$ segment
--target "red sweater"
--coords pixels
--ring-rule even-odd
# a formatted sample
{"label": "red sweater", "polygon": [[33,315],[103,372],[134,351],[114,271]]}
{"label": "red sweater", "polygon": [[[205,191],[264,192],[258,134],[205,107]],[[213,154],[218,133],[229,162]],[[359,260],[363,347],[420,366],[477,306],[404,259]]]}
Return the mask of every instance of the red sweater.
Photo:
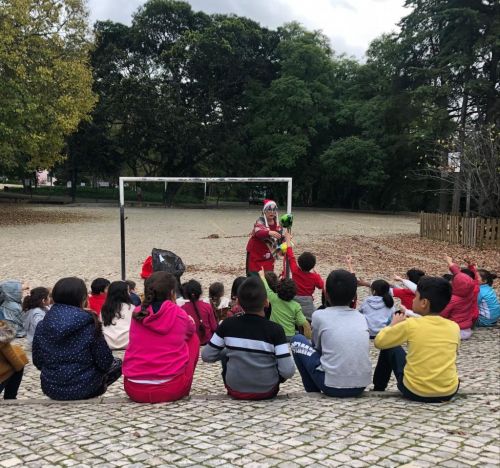
{"label": "red sweater", "polygon": [[[197,301],[196,304],[198,311],[199,317],[194,308],[193,304],[190,300],[181,307],[193,318],[201,345],[205,345],[211,338],[217,328],[217,324],[211,304],[209,304],[203,301]],[[200,328],[200,318],[204,325],[204,334]]]}
{"label": "red sweater", "polygon": [[392,288],[393,296],[400,299],[402,305],[408,309],[411,310],[413,309],[413,300],[415,297],[415,293],[409,289],[405,288]]}
{"label": "red sweater", "polygon": [[297,296],[312,296],[316,288],[321,290],[324,288],[324,284],[323,280],[319,274],[315,272],[308,272],[301,270],[296,261],[292,247],[288,247],[287,252],[287,256],[289,260],[290,267],[292,274],[292,278],[297,286]]}
{"label": "red sweater", "polygon": [[97,295],[90,294],[88,300],[88,305],[90,309],[100,315],[102,307],[106,299],[107,295],[106,293],[102,293]]}
{"label": "red sweater", "polygon": [[471,277],[464,273],[462,273],[457,265],[451,265],[450,270],[454,277],[452,281],[452,297],[448,305],[440,314],[443,317],[454,321],[459,325],[460,329],[466,329],[471,328],[473,323],[474,303],[474,294],[475,282]]}

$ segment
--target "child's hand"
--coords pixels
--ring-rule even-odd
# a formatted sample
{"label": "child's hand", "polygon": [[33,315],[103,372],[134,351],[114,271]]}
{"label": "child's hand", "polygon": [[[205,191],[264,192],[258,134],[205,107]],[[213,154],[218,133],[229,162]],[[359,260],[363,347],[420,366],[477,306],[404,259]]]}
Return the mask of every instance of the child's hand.
{"label": "child's hand", "polygon": [[472,258],[466,257],[465,256],[464,261],[465,261],[467,265],[475,266],[476,265],[475,261]]}
{"label": "child's hand", "polygon": [[445,260],[450,267],[453,263],[453,258],[446,254],[445,253],[444,258]]}
{"label": "child's hand", "polygon": [[395,313],[393,316],[391,323],[391,326],[393,326],[397,324],[402,322],[402,321],[406,320],[406,317],[404,313]]}
{"label": "child's hand", "polygon": [[403,305],[401,303],[400,307],[400,311],[405,315],[406,315],[408,309]]}
{"label": "child's hand", "polygon": [[269,236],[275,239],[279,239],[281,238],[281,234],[276,231],[269,231]]}
{"label": "child's hand", "polygon": [[393,275],[393,280],[395,281],[402,282],[403,280],[400,276],[396,275]]}
{"label": "child's hand", "polygon": [[263,280],[265,277],[265,272],[263,267],[261,267],[261,270],[259,271],[259,275]]}

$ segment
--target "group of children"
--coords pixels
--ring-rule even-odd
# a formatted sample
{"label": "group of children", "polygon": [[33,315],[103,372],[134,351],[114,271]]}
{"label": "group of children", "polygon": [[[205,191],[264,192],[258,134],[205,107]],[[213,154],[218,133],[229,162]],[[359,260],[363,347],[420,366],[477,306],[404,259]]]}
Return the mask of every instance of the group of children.
{"label": "group of children", "polygon": [[[325,282],[314,270],[316,259],[312,253],[304,252],[296,260],[292,247],[286,250],[292,278],[279,278],[271,271],[261,270],[257,276],[235,278],[231,290],[231,299],[224,298],[224,287],[220,282],[210,285],[208,302],[202,299],[202,285],[193,279],[181,284],[176,276],[164,271],[153,272],[144,282],[144,294],[139,296],[132,281],[109,281],[102,278],[93,280],[90,295],[84,281],[75,277],[61,278],[52,289],[37,286],[21,301],[23,285],[14,281],[0,282],[0,388],[6,399],[16,397],[27,359],[24,349],[11,343],[14,337],[26,336],[27,347],[32,349],[33,364],[41,371],[41,388],[46,395],[57,400],[87,399],[101,395],[123,374],[125,392],[133,401],[153,403],[177,400],[189,394],[202,345],[201,359],[206,362],[221,361],[223,381],[229,395],[238,399],[267,399],[276,396],[281,384],[299,371],[305,391],[337,397],[359,396],[372,382],[374,391],[384,391],[393,372],[399,389],[406,398],[423,402],[450,400],[459,388],[456,357],[460,341],[471,336],[473,326],[493,326],[500,316],[498,299],[492,286],[495,275],[485,270],[477,270],[472,261],[462,269],[446,256],[450,276],[430,277],[418,269],[408,270],[406,279],[394,277],[405,286],[399,289],[381,278],[370,283],[357,278],[348,260],[348,269],[332,270]],[[373,376],[369,353],[371,338],[380,352]],[[357,307],[357,288],[368,285],[372,294]],[[322,306],[314,308],[313,295],[316,289],[322,290]],[[111,354],[114,349],[125,349],[124,362]],[[397,310],[394,298],[398,298],[402,305]],[[285,234],[288,245],[292,245],[290,234]],[[401,347],[407,343],[408,354]]]}

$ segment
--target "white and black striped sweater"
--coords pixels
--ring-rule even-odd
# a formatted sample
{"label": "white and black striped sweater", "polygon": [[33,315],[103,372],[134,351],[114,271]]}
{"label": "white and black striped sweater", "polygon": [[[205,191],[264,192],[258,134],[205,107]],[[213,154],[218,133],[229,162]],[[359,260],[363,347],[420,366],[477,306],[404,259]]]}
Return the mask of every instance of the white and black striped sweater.
{"label": "white and black striped sweater", "polygon": [[221,323],[209,342],[202,352],[202,359],[206,362],[213,362],[223,359],[227,361],[225,380],[226,385],[232,389],[244,393],[268,393],[280,382],[280,378],[285,379],[292,377],[295,371],[295,367],[283,329],[280,325],[254,314],[244,314],[240,316],[228,318]]}

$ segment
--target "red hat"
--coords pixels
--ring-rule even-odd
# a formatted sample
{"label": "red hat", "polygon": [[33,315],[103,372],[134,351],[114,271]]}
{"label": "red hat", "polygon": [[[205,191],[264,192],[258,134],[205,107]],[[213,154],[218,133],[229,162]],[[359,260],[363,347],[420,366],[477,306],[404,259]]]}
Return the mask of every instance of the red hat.
{"label": "red hat", "polygon": [[264,199],[263,203],[264,203],[263,207],[263,211],[264,211],[268,208],[272,207],[274,205],[277,209],[277,205],[275,201],[271,199]]}

